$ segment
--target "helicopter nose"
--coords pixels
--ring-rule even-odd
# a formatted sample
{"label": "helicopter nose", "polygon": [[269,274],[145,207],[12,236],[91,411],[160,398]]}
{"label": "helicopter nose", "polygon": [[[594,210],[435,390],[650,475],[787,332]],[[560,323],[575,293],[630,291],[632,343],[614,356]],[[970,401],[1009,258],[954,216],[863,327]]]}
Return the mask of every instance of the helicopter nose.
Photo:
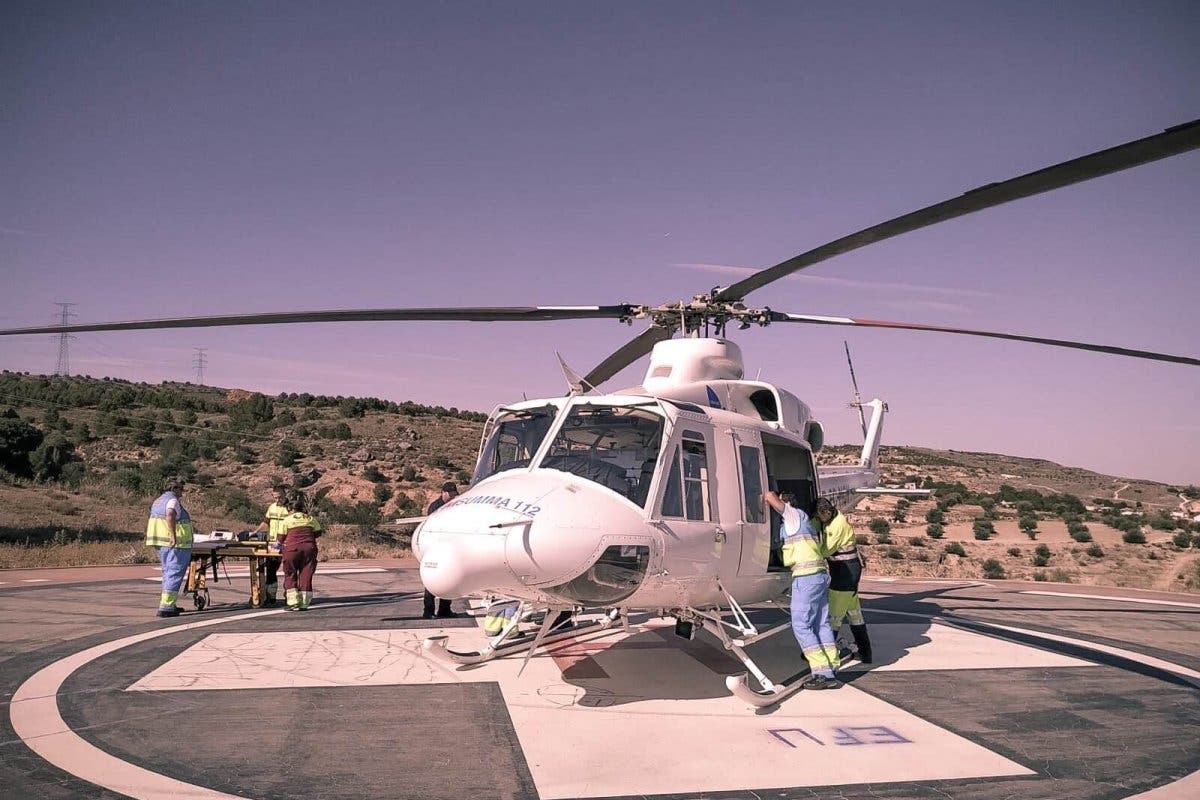
{"label": "helicopter nose", "polygon": [[510,582],[512,577],[504,562],[503,537],[485,536],[445,536],[423,552],[420,568],[421,583],[435,596],[445,598],[458,598]]}

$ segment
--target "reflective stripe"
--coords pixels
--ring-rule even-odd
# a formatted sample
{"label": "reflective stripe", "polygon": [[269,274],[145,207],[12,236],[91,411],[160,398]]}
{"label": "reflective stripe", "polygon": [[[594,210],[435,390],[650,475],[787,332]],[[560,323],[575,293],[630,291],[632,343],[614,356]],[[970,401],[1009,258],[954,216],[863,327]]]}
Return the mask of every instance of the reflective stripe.
{"label": "reflective stripe", "polygon": [[[154,547],[174,547],[187,550],[192,546],[194,530],[188,512],[173,492],[165,492],[154,501],[147,524],[145,544]],[[175,544],[171,545],[171,535],[167,519],[167,504],[174,499],[178,504],[176,512]]]}
{"label": "reflective stripe", "polygon": [[854,561],[859,559],[858,549],[854,548],[848,551],[840,551],[830,556],[828,560],[835,561]]}

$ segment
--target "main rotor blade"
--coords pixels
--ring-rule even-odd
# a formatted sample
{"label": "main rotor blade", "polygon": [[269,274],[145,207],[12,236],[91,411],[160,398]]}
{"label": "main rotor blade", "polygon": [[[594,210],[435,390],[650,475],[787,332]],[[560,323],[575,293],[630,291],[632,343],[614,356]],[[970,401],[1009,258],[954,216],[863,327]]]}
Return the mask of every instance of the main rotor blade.
{"label": "main rotor blade", "polygon": [[658,342],[671,338],[674,329],[666,326],[652,325],[607,358],[585,376],[584,381],[588,386],[595,388],[612,377],[623,369],[651,351]]}
{"label": "main rotor blade", "polygon": [[620,319],[631,313],[628,305],[605,306],[472,307],[454,308],[416,308],[329,310],[170,318],[61,326],[54,325],[0,330],[0,336],[60,333],[258,325],[334,322],[402,321],[535,321],[604,318]]}
{"label": "main rotor blade", "polygon": [[901,322],[772,312],[772,321],[875,328],[927,331],[1019,341],[1145,359],[1200,366],[1200,359],[1190,357],[1083,342],[988,331]]}
{"label": "main rotor blade", "polygon": [[750,292],[792,273],[840,254],[905,233],[1018,199],[1049,191],[1189,151],[1200,146],[1200,119],[1167,129],[1161,133],[1101,151],[1001,182],[988,184],[947,200],[862,230],[826,244],[756,273],[719,291],[715,299],[722,301],[741,300]]}

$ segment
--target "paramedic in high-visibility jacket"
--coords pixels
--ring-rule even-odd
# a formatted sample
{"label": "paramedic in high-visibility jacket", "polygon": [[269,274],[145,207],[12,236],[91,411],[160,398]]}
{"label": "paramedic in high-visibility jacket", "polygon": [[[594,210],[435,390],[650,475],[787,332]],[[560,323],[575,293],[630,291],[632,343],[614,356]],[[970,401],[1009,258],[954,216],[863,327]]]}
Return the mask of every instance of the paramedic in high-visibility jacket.
{"label": "paramedic in high-visibility jacket", "polygon": [[[291,513],[286,503],[288,488],[285,484],[277,484],[274,488],[274,501],[266,510],[264,520],[256,527],[256,532],[266,532],[268,547],[274,552],[278,550],[280,538],[284,530],[283,523],[287,516]],[[281,560],[273,558],[266,558],[260,570],[265,576],[263,606],[276,606],[278,589],[278,572]]]}
{"label": "paramedic in high-visibility jacket", "polygon": [[792,505],[790,493],[778,494],[768,490],[763,498],[782,518],[781,532],[783,564],[792,568],[793,579],[791,591],[791,617],[793,632],[811,669],[811,675],[802,685],[806,690],[837,689],[841,684],[835,677],[835,666],[839,663],[836,642],[830,626],[829,611],[829,574],[821,535],[804,511]]}
{"label": "paramedic in high-visibility jacket", "polygon": [[306,496],[298,490],[292,490],[287,497],[287,505],[291,512],[283,521],[282,543],[282,565],[284,570],[287,611],[307,611],[312,599],[313,579],[318,560],[317,540],[323,530],[319,521],[307,513],[308,504]]}
{"label": "paramedic in high-visibility jacket", "polygon": [[193,527],[189,513],[181,502],[185,483],[180,478],[172,477],[164,482],[164,491],[152,504],[148,522],[145,544],[156,548],[162,567],[162,582],[158,617],[177,617],[183,610],[175,605],[179,591],[189,567],[193,540]]}
{"label": "paramedic in high-visibility jacket", "polygon": [[815,517],[823,532],[830,574],[830,585],[829,600],[832,630],[836,639],[842,624],[848,618],[860,662],[866,664],[872,663],[873,658],[871,645],[858,593],[862,572],[862,561],[854,536],[853,530],[843,514],[826,498],[820,498],[816,504]]}

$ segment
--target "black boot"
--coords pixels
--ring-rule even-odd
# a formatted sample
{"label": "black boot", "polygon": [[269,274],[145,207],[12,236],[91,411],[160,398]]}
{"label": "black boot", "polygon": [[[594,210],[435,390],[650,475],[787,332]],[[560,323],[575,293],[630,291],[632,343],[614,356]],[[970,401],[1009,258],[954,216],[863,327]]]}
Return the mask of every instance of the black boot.
{"label": "black boot", "polygon": [[872,650],[866,624],[860,625],[851,625],[851,630],[858,652],[860,663],[869,664],[873,662]]}

